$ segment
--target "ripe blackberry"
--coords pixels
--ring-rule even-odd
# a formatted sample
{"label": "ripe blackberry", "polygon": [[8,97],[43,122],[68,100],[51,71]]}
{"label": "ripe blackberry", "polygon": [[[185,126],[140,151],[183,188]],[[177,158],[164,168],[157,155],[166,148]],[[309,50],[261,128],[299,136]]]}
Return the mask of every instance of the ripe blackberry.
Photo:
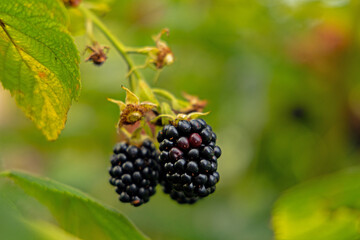
{"label": "ripe blackberry", "polygon": [[159,161],[161,168],[161,183],[164,188],[164,192],[170,194],[171,198],[180,203],[186,203],[190,204],[195,202],[199,199],[205,197],[214,192],[216,188],[216,184],[219,180],[219,174],[217,171],[217,160],[221,155],[221,150],[219,146],[216,146],[216,135],[203,119],[188,120],[180,120],[177,126],[171,125],[166,125],[159,132],[157,138],[160,144],[159,147],[160,150]]}
{"label": "ripe blackberry", "polygon": [[111,168],[108,170],[111,176],[110,180],[110,184],[116,187],[116,192],[120,195],[119,200],[126,203],[128,202],[135,206],[139,206],[149,201],[150,196],[154,195],[156,186],[158,182],[160,166],[157,161],[158,154],[153,143],[149,140],[145,140],[140,147],[129,145],[124,142],[119,143],[114,146],[113,153],[114,153],[111,158]]}
{"label": "ripe blackberry", "polygon": [[196,202],[199,198],[197,197],[186,197],[184,193],[174,190],[169,182],[163,182],[163,189],[164,193],[165,193],[169,194],[171,198],[181,204],[192,204]]}

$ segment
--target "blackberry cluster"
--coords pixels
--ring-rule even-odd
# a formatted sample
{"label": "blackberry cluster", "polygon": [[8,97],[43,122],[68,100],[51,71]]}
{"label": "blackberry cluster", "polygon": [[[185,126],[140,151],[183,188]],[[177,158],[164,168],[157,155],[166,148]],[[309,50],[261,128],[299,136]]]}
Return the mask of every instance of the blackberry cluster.
{"label": "blackberry cluster", "polygon": [[154,195],[156,186],[158,183],[160,166],[157,162],[158,154],[154,145],[150,140],[145,140],[140,148],[123,142],[114,145],[113,154],[111,158],[111,168],[108,170],[111,176],[110,180],[110,184],[116,187],[116,192],[120,195],[119,199],[121,202],[130,203],[135,206],[139,206],[149,201],[150,196]]}
{"label": "blackberry cluster", "polygon": [[184,120],[179,121],[178,126],[166,125],[158,134],[157,139],[160,144],[159,148],[161,152],[159,156],[159,161],[161,168],[161,183],[164,188],[164,192],[170,194],[171,198],[175,200],[179,203],[186,203],[190,204],[194,203],[199,199],[205,197],[214,192],[216,188],[216,184],[219,180],[219,174],[217,171],[217,160],[221,155],[221,149],[216,144],[216,135],[203,119],[195,119],[190,121]]}

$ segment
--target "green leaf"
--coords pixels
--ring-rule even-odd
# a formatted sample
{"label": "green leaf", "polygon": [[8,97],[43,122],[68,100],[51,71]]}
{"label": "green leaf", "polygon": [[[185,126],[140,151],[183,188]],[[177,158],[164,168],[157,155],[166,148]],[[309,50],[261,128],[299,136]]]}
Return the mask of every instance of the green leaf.
{"label": "green leaf", "polygon": [[0,80],[5,89],[9,90],[19,106],[49,140],[55,140],[65,125],[67,114],[73,99],[78,99],[80,86],[79,59],[78,52],[67,30],[68,18],[63,4],[56,0],[0,0]]}
{"label": "green leaf", "polygon": [[[49,223],[48,222],[33,220],[32,221],[28,220],[24,220],[24,224],[26,224],[28,228],[30,228],[34,235],[34,239],[55,240],[80,240],[80,238],[78,238],[66,232],[57,226]],[[27,235],[25,239],[30,239],[28,235]]]}
{"label": "green leaf", "polygon": [[10,178],[18,185],[29,195],[35,198],[44,205],[47,206],[62,228],[68,232],[83,239],[115,239],[119,240],[124,239],[147,239],[128,219],[116,210],[101,204],[87,195],[75,189],[57,182],[47,179],[38,178],[21,172],[12,171],[2,173],[0,176],[4,176]]}
{"label": "green leaf", "polygon": [[[52,224],[45,222],[37,220],[31,220],[26,219],[21,215],[10,201],[5,199],[0,195],[0,223],[0,233],[1,239],[11,240],[24,239],[52,240],[70,240],[80,239],[66,232],[60,228]],[[3,191],[2,194],[6,194]]]}
{"label": "green leaf", "polygon": [[328,176],[299,185],[293,188],[280,197],[275,205],[273,213],[273,223],[276,239],[289,239],[293,240],[314,239],[319,240],[340,239],[344,240],[349,239],[356,239],[360,238],[360,175],[360,169],[347,171]]}

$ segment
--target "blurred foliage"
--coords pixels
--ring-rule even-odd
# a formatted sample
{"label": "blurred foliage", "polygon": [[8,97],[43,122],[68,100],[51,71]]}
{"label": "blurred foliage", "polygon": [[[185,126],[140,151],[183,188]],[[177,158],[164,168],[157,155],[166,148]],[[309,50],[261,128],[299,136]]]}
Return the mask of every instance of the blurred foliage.
{"label": "blurred foliage", "polygon": [[[258,0],[251,1],[237,0],[207,1],[203,0],[139,1],[113,1],[110,12],[102,13],[102,17],[109,27],[126,45],[141,46],[153,44],[151,37],[165,27],[170,28],[170,36],[165,38],[175,55],[175,63],[163,71],[157,83],[150,81],[156,74],[151,70],[142,71],[152,86],[166,88],[179,97],[183,91],[209,101],[207,109],[212,112],[206,119],[216,131],[223,154],[219,163],[221,179],[215,194],[192,206],[181,206],[172,201],[158,189],[158,193],[144,206],[136,208],[119,203],[108,181],[107,169],[113,144],[119,140],[115,127],[118,116],[118,107],[107,102],[105,98],[124,99],[124,93],[121,89],[121,84],[128,85],[125,80],[126,66],[112,47],[106,63],[100,69],[88,63],[81,63],[82,79],[82,92],[79,100],[70,110],[66,128],[56,142],[47,142],[22,115],[10,98],[8,92],[0,91],[0,153],[1,169],[20,168],[46,176],[79,188],[125,213],[145,234],[154,239],[272,239],[271,215],[274,202],[284,190],[303,181],[358,165],[360,145],[360,69],[357,65],[360,61],[359,19],[360,15],[360,2],[355,0],[292,1]],[[315,186],[316,190],[299,190],[295,198],[291,197],[284,204],[295,204],[309,199],[309,194],[325,193],[332,190],[331,180],[328,186],[321,184]],[[76,41],[81,52],[89,42],[84,36],[77,36]],[[96,30],[95,35],[102,45],[110,45]],[[135,60],[140,65],[144,63],[145,58],[136,56]],[[307,205],[321,209],[322,201]],[[344,214],[351,217],[353,213],[347,207]],[[341,182],[351,182],[353,174]]]}
{"label": "blurred foliage", "polygon": [[42,221],[24,220],[23,216],[18,212],[15,209],[11,202],[3,200],[5,198],[0,198],[0,208],[1,212],[0,219],[1,223],[0,228],[0,236],[4,239],[10,240],[27,239],[52,240],[74,240],[78,238],[67,233],[55,225]]}
{"label": "blurred foliage", "polygon": [[359,230],[359,210],[360,206],[359,193],[360,183],[359,179],[360,175],[359,169],[355,169],[351,171],[345,171],[333,175],[310,181],[293,188],[285,193],[275,204],[273,222],[275,231],[276,239],[291,239],[295,240],[310,239],[358,239],[360,234]]}
{"label": "blurred foliage", "polygon": [[62,229],[83,239],[140,239],[144,240],[148,238],[143,235],[121,214],[115,210],[104,206],[87,195],[73,188],[48,179],[43,179],[19,172],[14,171],[1,173],[1,177],[6,177],[12,180],[19,186],[29,195],[37,199],[41,204],[46,205]]}

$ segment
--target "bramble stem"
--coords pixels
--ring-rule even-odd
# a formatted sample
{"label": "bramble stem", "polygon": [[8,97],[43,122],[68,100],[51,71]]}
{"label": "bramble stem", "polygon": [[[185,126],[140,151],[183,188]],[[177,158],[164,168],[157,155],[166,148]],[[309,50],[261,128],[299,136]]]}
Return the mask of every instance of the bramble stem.
{"label": "bramble stem", "polygon": [[129,79],[130,88],[133,92],[134,91],[135,85],[134,79],[130,76],[134,74],[138,81],[142,78],[140,73],[136,70],[135,65],[132,60],[127,54],[126,52],[126,48],[121,41],[118,40],[102,22],[96,15],[86,8],[79,5],[78,9],[82,11],[87,18],[90,19],[105,36],[111,43],[122,57],[128,66],[128,70],[133,72],[130,74]]}
{"label": "bramble stem", "polygon": [[157,48],[153,47],[149,47],[135,48],[129,47],[125,49],[125,52],[129,54],[142,54],[147,55],[150,53],[148,52],[154,51],[158,51]]}
{"label": "bramble stem", "polygon": [[177,100],[176,97],[167,91],[162,89],[153,88],[152,90],[154,94],[158,95],[162,97],[171,101],[175,101]]}
{"label": "bramble stem", "polygon": [[89,39],[90,40],[92,44],[96,43],[96,41],[93,34],[93,23],[90,19],[86,19],[86,34]]}

